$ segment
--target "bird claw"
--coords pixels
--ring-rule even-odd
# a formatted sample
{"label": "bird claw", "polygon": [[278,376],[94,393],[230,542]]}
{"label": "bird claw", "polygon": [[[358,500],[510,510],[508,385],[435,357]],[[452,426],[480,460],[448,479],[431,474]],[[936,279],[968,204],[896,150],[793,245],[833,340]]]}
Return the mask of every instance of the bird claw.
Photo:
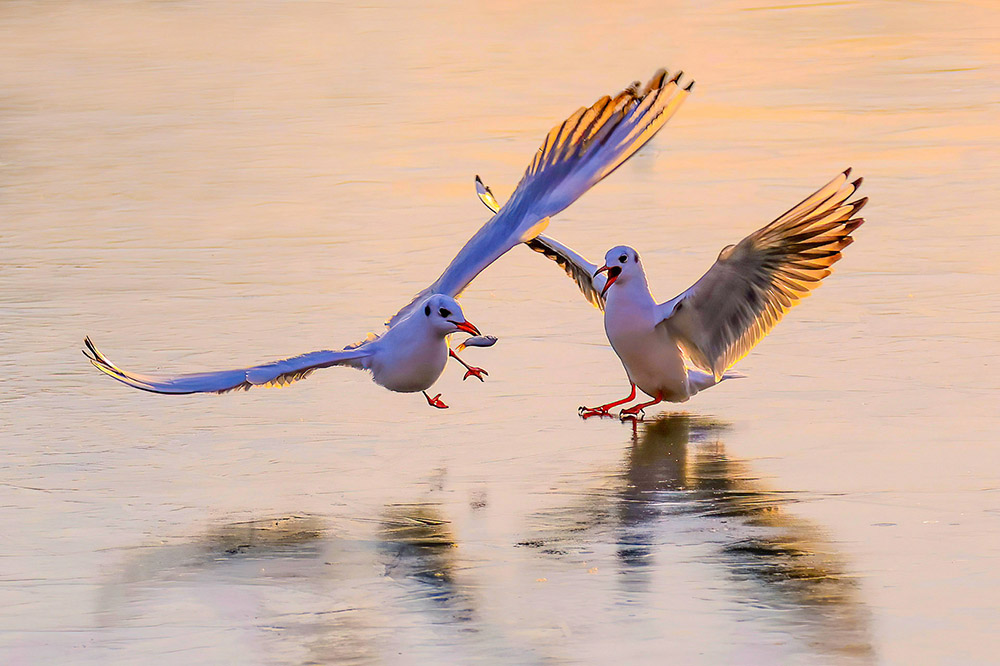
{"label": "bird claw", "polygon": [[483,376],[488,376],[488,372],[482,368],[476,367],[469,367],[463,378],[463,381],[467,379],[471,376],[477,377],[480,381],[484,381]]}
{"label": "bird claw", "polygon": [[450,407],[442,401],[440,399],[441,394],[439,393],[432,398],[427,396],[427,401],[430,406],[435,407],[441,409],[446,409]]}
{"label": "bird claw", "polygon": [[595,416],[606,417],[610,417],[611,414],[606,407],[602,406],[591,408],[584,406],[580,406],[578,410],[579,415],[584,419],[586,419]]}
{"label": "bird claw", "polygon": [[636,421],[640,421],[644,420],[644,409],[635,410],[631,409],[620,410],[619,417],[621,421],[631,420]]}

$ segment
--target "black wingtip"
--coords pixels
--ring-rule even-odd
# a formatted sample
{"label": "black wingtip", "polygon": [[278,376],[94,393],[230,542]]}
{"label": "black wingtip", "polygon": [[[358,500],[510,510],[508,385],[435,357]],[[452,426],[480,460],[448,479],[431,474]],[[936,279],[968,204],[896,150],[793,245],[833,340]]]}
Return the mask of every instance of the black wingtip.
{"label": "black wingtip", "polygon": [[113,367],[111,364],[96,347],[89,337],[85,335],[84,342],[87,350],[89,350],[90,354],[84,353],[95,365],[99,365],[107,367]]}

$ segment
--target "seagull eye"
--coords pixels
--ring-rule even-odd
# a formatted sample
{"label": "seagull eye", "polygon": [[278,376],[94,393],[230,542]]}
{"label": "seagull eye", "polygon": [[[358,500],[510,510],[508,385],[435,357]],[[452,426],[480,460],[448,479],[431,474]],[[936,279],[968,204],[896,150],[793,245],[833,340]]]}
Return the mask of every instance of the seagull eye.
{"label": "seagull eye", "polygon": [[431,309],[429,305],[427,305],[424,310],[425,314],[425,316],[428,316],[429,317],[431,313]]}
{"label": "seagull eye", "polygon": [[446,318],[450,316],[452,312],[444,308],[440,308],[439,312],[441,316]]}
{"label": "seagull eye", "polygon": [[620,264],[621,263],[626,263],[628,259],[628,256],[624,254],[619,257]]}

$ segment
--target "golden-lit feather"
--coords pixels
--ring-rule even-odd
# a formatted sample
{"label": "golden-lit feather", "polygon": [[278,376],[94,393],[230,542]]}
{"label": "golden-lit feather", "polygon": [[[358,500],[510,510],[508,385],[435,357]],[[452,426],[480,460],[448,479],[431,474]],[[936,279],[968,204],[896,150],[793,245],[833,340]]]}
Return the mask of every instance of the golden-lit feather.
{"label": "golden-lit feather", "polygon": [[[596,265],[590,263],[580,255],[566,246],[544,235],[538,235],[524,242],[529,248],[556,262],[577,285],[587,301],[599,310],[603,310],[605,301],[600,292],[607,280],[602,274],[595,277]],[[477,174],[476,179],[476,190],[481,201],[494,213],[500,209],[500,205],[489,187],[484,184]],[[549,218],[545,218],[546,224]]]}
{"label": "golden-lit feather", "polygon": [[283,360],[244,369],[173,375],[145,375],[124,370],[113,363],[87,337],[84,341],[86,356],[96,368],[120,382],[148,392],[172,394],[185,394],[203,392],[225,393],[259,387],[284,387],[307,377],[316,369],[340,365],[363,369],[368,352],[360,347],[367,341],[361,343],[349,350],[312,352]]}
{"label": "golden-lit feather", "polygon": [[618,168],[658,132],[689,95],[693,81],[681,90],[678,85],[680,73],[668,81],[666,70],[659,70],[644,87],[635,82],[613,97],[604,96],[588,107],[581,107],[549,131],[508,202],[465,245],[435,282],[425,289],[386,323],[392,327],[408,315],[428,294],[439,293],[456,296],[485,268],[519,243],[529,241],[544,230],[550,217],[564,210],[597,183]]}
{"label": "golden-lit feather", "polygon": [[850,234],[865,221],[854,216],[868,202],[866,197],[845,204],[861,185],[862,179],[847,183],[851,170],[847,169],[815,193],[766,226],[752,233],[739,243],[724,248],[712,268],[690,289],[662,306],[665,326],[694,365],[720,378],[726,370],[746,355],[781,319],[788,310],[812,292],[831,271],[832,265],[840,260],[842,250],[854,241]]}

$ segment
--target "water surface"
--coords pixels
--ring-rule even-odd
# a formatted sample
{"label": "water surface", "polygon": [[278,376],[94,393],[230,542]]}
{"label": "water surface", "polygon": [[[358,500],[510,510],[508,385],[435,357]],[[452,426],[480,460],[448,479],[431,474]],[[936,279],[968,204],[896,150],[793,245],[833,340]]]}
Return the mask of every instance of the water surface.
{"label": "water surface", "polygon": [[[312,2],[19,2],[0,5],[0,306],[3,547],[0,551],[0,655],[5,663],[424,663],[989,663],[995,659],[1000,546],[998,273],[1000,9],[973,2],[665,3],[555,5],[439,3],[353,7]],[[554,266],[521,247],[482,274],[462,298],[468,317],[501,343],[465,356],[491,373],[483,385],[450,368],[437,386],[451,410],[432,410],[418,397],[388,393],[350,369],[325,370],[287,390],[170,398],[131,391],[95,373],[78,351],[85,333],[126,368],[174,370],[229,367],[349,343],[373,329],[433,278],[488,214],[473,194],[477,172],[505,199],[548,128],[578,107],[660,67],[683,68],[698,80],[694,95],[648,148],[552,223],[549,232],[594,259],[619,242],[641,251],[657,297],[670,298],[698,278],[723,247],[771,219],[849,165],[865,178],[867,223],[827,284],[791,314],[738,368],[749,377],[723,384],[638,426],[576,418],[576,406],[619,397],[628,386],[595,312]]]}

